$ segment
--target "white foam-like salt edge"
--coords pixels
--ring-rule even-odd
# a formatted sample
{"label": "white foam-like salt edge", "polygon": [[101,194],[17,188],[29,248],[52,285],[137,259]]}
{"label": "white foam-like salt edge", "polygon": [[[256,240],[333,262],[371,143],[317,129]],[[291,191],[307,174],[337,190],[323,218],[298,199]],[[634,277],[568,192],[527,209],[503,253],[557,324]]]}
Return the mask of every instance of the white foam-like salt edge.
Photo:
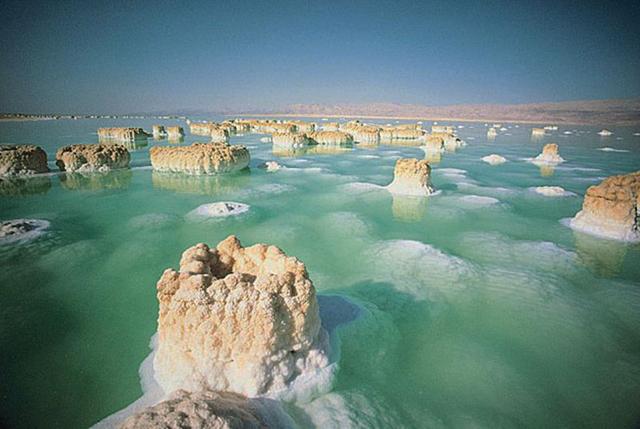
{"label": "white foam-like salt edge", "polygon": [[494,205],[500,203],[500,200],[492,197],[473,195],[466,195],[459,198],[458,197],[458,201],[473,207],[482,207]]}
{"label": "white foam-like salt edge", "polygon": [[600,147],[602,148],[597,148],[597,150],[605,152],[610,152],[625,153],[629,152],[629,150],[619,149],[617,149],[609,147]]}
{"label": "white foam-like salt edge", "polygon": [[364,182],[354,182],[352,183],[348,183],[343,185],[342,184],[340,188],[344,191],[351,193],[363,193],[382,190],[386,187],[372,183]]}
{"label": "white foam-like salt edge", "polygon": [[576,194],[572,192],[568,191],[561,187],[557,186],[541,186],[537,187],[532,187],[528,188],[531,192],[548,197],[562,197],[575,196]]}
{"label": "white foam-like salt edge", "polygon": [[448,174],[455,174],[466,175],[467,171],[462,169],[454,168],[438,168],[433,170],[433,172],[437,173]]}
{"label": "white foam-like salt edge", "polygon": [[503,187],[493,187],[483,186],[479,185],[474,182],[466,181],[456,182],[457,187],[460,189],[465,189],[471,191],[475,193],[494,195],[498,195],[503,196],[516,194],[514,193],[518,192],[514,189]]}
{"label": "white foam-like salt edge", "polygon": [[10,219],[5,222],[26,222],[36,226],[34,229],[20,234],[16,234],[0,238],[0,245],[10,244],[11,243],[31,241],[44,234],[50,225],[50,221],[39,219],[30,219],[21,218],[17,219]]}
{"label": "white foam-like salt edge", "polygon": [[377,159],[381,158],[380,156],[376,155],[370,155],[366,154],[368,155],[359,155],[356,157],[363,159]]}
{"label": "white foam-like salt edge", "polygon": [[636,243],[640,242],[640,233],[631,231],[620,231],[616,233],[612,233],[611,229],[606,229],[596,224],[582,225],[575,223],[576,216],[572,218],[564,218],[560,220],[561,224],[568,227],[573,230],[582,233],[596,237],[601,239],[618,241],[630,243]]}
{"label": "white foam-like salt edge", "polygon": [[224,202],[219,202],[204,204],[189,212],[186,216],[188,218],[215,218],[240,215],[249,211],[250,207],[249,205],[243,203],[222,201]]}
{"label": "white foam-like salt edge", "polygon": [[498,165],[507,162],[507,159],[499,155],[495,154],[490,154],[492,155],[488,155],[481,158],[484,162],[489,164],[492,165]]}
{"label": "white foam-like salt edge", "polygon": [[555,160],[541,159],[537,158],[528,158],[527,160],[533,164],[539,166],[556,166],[566,161],[564,159],[560,157]]}

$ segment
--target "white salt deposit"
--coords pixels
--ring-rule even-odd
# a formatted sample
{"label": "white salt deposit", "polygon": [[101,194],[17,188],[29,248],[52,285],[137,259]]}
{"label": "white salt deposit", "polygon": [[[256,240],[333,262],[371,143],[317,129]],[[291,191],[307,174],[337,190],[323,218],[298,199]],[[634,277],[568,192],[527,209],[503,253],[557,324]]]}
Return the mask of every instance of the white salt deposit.
{"label": "white salt deposit", "polygon": [[624,153],[629,152],[629,150],[619,149],[617,149],[609,147],[601,147],[603,148],[598,148],[597,150],[605,152],[615,152]]}
{"label": "white salt deposit", "polygon": [[567,191],[561,187],[557,186],[541,186],[537,187],[528,188],[532,191],[538,194],[548,197],[563,197],[575,195],[574,193]]}
{"label": "white salt deposit", "polygon": [[497,199],[492,197],[473,195],[467,195],[459,198],[458,200],[467,206],[474,207],[479,207],[490,206],[501,202]]}
{"label": "white salt deposit", "polygon": [[481,159],[485,162],[492,165],[497,165],[507,162],[506,158],[496,154],[492,154],[484,157]]}
{"label": "white salt deposit", "polygon": [[217,202],[215,203],[203,204],[187,214],[187,218],[216,218],[239,215],[248,211],[250,206],[246,204],[234,202]]}

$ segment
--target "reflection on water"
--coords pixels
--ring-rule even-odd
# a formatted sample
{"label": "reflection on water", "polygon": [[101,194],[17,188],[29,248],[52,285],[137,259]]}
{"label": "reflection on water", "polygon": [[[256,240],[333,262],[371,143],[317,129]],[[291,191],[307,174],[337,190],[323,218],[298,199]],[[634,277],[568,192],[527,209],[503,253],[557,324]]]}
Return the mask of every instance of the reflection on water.
{"label": "reflection on water", "polygon": [[298,157],[308,155],[329,155],[345,153],[353,150],[353,144],[335,145],[327,145],[323,144],[321,145],[316,145],[300,147],[295,148],[291,146],[275,145],[272,146],[272,155],[280,157]]}
{"label": "reflection on water", "polygon": [[184,142],[184,137],[182,136],[176,136],[168,138],[168,143],[173,144],[180,144]]}
{"label": "reflection on water", "polygon": [[398,220],[406,222],[417,222],[421,220],[425,217],[427,210],[427,198],[423,197],[415,197],[409,196],[393,195],[392,209],[393,217]]}
{"label": "reflection on water", "polygon": [[78,172],[70,173],[62,173],[60,176],[60,182],[62,187],[69,190],[90,190],[113,189],[125,189],[129,187],[133,173],[128,169],[120,169],[107,172],[100,172],[82,173]]}
{"label": "reflection on water", "polygon": [[596,275],[602,277],[613,277],[619,274],[621,271],[628,246],[627,244],[618,242],[611,240],[605,240],[574,231],[575,242],[578,255],[584,264]]}
{"label": "reflection on water", "polygon": [[425,150],[425,157],[424,159],[431,164],[435,164],[441,162],[442,156],[442,155],[441,151],[433,151]]}
{"label": "reflection on water", "polygon": [[176,173],[169,173],[152,171],[152,183],[154,188],[162,190],[183,193],[189,193],[207,195],[214,195],[232,192],[248,187],[250,183],[250,172],[248,169],[233,174],[223,175],[191,175]]}
{"label": "reflection on water", "polygon": [[543,177],[549,177],[554,175],[555,171],[555,166],[551,165],[539,165],[540,171],[540,175]]}
{"label": "reflection on water", "polygon": [[393,139],[391,140],[386,140],[382,142],[382,144],[394,146],[418,147],[424,144],[425,143],[421,140],[417,139]]}
{"label": "reflection on water", "polygon": [[51,187],[51,181],[49,175],[37,175],[39,176],[27,177],[0,177],[0,195],[7,196],[22,196],[36,194],[43,194],[49,191]]}
{"label": "reflection on water", "polygon": [[105,138],[99,137],[98,140],[100,144],[117,144],[121,145],[125,147],[130,151],[135,151],[147,147],[148,141],[146,137],[140,137],[133,140],[124,140]]}

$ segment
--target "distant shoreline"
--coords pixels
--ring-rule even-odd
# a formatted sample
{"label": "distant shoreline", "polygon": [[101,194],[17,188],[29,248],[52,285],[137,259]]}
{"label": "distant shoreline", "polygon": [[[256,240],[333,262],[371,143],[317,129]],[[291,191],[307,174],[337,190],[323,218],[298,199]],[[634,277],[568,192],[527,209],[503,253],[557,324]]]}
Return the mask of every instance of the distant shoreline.
{"label": "distant shoreline", "polygon": [[363,115],[347,114],[343,115],[329,114],[282,113],[256,114],[241,113],[234,115],[226,115],[224,116],[251,117],[263,118],[274,117],[297,118],[326,118],[337,119],[341,118],[350,119],[371,119],[431,121],[456,122],[489,123],[508,123],[521,124],[544,125],[568,125],[591,126],[631,126],[638,125],[638,122],[628,123],[617,123],[613,122],[609,123],[582,121],[584,122],[557,120],[524,120],[501,118],[480,118],[476,119],[459,117],[417,116],[398,116],[376,115]]}

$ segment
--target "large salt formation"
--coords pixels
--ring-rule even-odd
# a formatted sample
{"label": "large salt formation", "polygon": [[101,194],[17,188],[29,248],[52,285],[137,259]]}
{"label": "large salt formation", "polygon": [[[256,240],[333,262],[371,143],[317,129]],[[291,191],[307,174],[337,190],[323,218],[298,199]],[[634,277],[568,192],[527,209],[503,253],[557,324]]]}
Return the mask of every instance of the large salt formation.
{"label": "large salt formation", "polygon": [[168,126],[170,127],[166,127],[166,130],[167,138],[172,140],[179,139],[184,136],[184,131],[182,127],[178,126]]}
{"label": "large salt formation", "polygon": [[63,147],[58,150],[56,154],[56,164],[61,171],[74,172],[105,172],[113,169],[128,168],[130,160],[130,155],[127,149],[123,145],[115,144],[78,144]]}
{"label": "large salt formation", "polygon": [[113,128],[98,128],[98,135],[99,139],[104,140],[131,141],[139,139],[146,139],[148,135],[142,128],[124,127],[117,127]]}
{"label": "large salt formation", "polygon": [[427,161],[413,158],[401,158],[396,161],[394,172],[394,178],[391,184],[386,187],[392,193],[402,195],[424,196],[432,194],[434,190],[431,185],[430,180],[430,176],[431,168]]}
{"label": "large salt formation", "polygon": [[224,143],[213,143],[207,144],[195,143],[190,146],[178,147],[165,147],[157,146],[150,149],[150,156],[152,167],[155,171],[176,172],[191,174],[214,174],[227,173],[244,169],[249,165],[250,157],[249,151],[243,146]]}
{"label": "large salt formation", "polygon": [[296,148],[297,147],[301,147],[309,144],[309,140],[306,134],[295,132],[297,133],[274,133],[272,136],[272,141],[274,145],[288,146]]}
{"label": "large salt formation", "polygon": [[539,164],[556,164],[564,162],[564,160],[559,154],[558,150],[558,146],[555,142],[544,145],[542,153],[532,160],[533,162]]}
{"label": "large salt formation", "polygon": [[165,270],[157,285],[157,295],[159,302],[158,345],[154,361],[155,379],[166,393],[180,389],[196,391],[209,389],[233,392],[249,396],[276,394],[284,389],[297,377],[314,373],[329,364],[327,353],[327,335],[321,326],[315,289],[308,275],[304,264],[294,257],[288,257],[278,247],[259,244],[244,248],[235,236],[230,236],[213,248],[202,243],[188,249],[182,255],[179,272],[172,269]]}
{"label": "large salt formation", "polygon": [[44,150],[37,146],[31,145],[0,145],[0,176],[6,176],[29,175],[41,173],[45,173],[49,171],[47,164],[47,155]]}
{"label": "large salt formation", "polygon": [[640,171],[625,175],[608,177],[598,185],[589,187],[584,198],[582,209],[570,222],[571,227],[590,234],[625,241],[640,241]]}
{"label": "large salt formation", "polygon": [[191,393],[181,390],[176,392],[167,400],[143,410],[127,418],[118,428],[123,429],[147,429],[170,428],[212,429],[263,429],[268,427],[268,419],[264,417],[264,412],[257,401],[249,400],[241,395],[225,392],[206,391]]}
{"label": "large salt formation", "polygon": [[349,134],[344,132],[338,131],[320,131],[309,134],[309,138],[316,143],[322,145],[336,145],[349,144],[353,143],[353,137]]}
{"label": "large salt formation", "polygon": [[443,132],[433,132],[427,137],[427,141],[432,140],[440,139],[442,141],[442,145],[443,149],[451,152],[463,146],[465,143],[453,133]]}

